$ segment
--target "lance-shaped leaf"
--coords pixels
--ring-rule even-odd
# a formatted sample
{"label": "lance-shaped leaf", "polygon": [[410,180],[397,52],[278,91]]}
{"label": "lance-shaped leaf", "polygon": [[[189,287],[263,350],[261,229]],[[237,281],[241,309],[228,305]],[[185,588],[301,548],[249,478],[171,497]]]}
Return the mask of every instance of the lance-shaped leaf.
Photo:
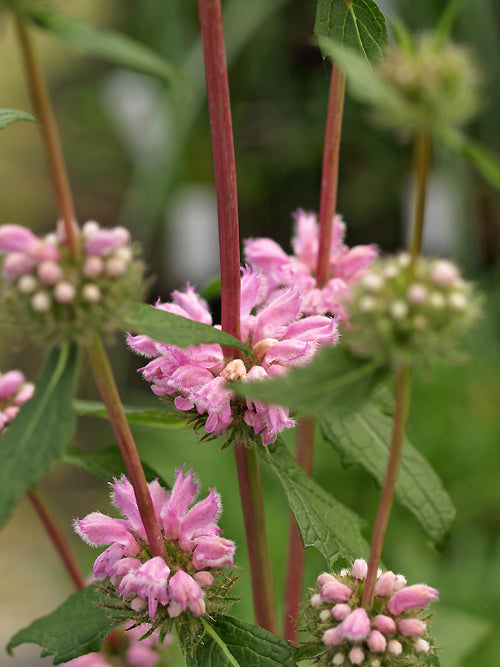
{"label": "lance-shaped leaf", "polygon": [[6,109],[0,109],[0,129],[4,128],[10,124],[20,121],[28,121],[37,123],[38,122],[34,116],[27,112],[22,110]]}
{"label": "lance-shaped leaf", "polygon": [[68,47],[81,53],[103,59],[121,67],[130,69],[153,76],[178,87],[184,92],[188,89],[182,74],[172,65],[146,46],[116,32],[99,29],[79,19],[62,14],[51,9],[31,7],[29,11],[31,20],[39,27],[49,32],[64,42]]}
{"label": "lance-shaped leaf", "polygon": [[442,129],[438,135],[442,142],[453,151],[465,157],[478,172],[494,187],[500,191],[500,156],[499,156],[480,144],[468,138],[456,129],[447,127]]}
{"label": "lance-shaped leaf", "polygon": [[258,667],[296,667],[294,656],[297,651],[285,640],[260,627],[252,625],[231,617],[223,615],[215,615],[213,622],[203,619],[204,634],[201,640],[194,648],[193,653],[186,651],[186,660],[188,667]]}
{"label": "lance-shaped leaf", "polygon": [[[386,391],[377,392],[378,398],[362,406],[360,410],[348,415],[325,415],[319,419],[324,437],[332,444],[342,457],[344,464],[358,463],[364,468],[382,485],[385,475],[392,430],[392,418],[386,407],[391,400]],[[421,454],[406,439],[395,490],[396,500],[413,514],[429,537],[436,543],[442,542],[450,528],[455,516],[455,509],[437,474]]]}
{"label": "lance-shaped leaf", "polygon": [[259,448],[259,452],[282,483],[291,511],[297,523],[304,547],[313,546],[321,553],[328,565],[340,558],[351,559],[369,556],[369,546],[360,533],[364,520],[337,501],[304,472],[302,468],[295,461],[282,441],[278,439],[277,444],[267,448]]}
{"label": "lance-shaped leaf", "polygon": [[75,423],[73,404],[78,369],[76,345],[65,344],[52,350],[38,379],[33,397],[22,406],[16,418],[1,437],[0,456],[0,526],[4,523],[17,502],[49,469],[54,462],[61,458],[64,449],[72,435]]}
{"label": "lance-shaped leaf", "polygon": [[288,407],[302,415],[319,416],[326,411],[346,411],[353,410],[367,398],[385,372],[373,362],[355,358],[342,347],[323,349],[308,366],[292,370],[284,377],[270,380],[234,383],[230,386],[238,395]]}
{"label": "lance-shaped leaf", "polygon": [[[178,428],[184,426],[186,422],[186,417],[179,414],[179,411],[173,407],[169,409],[171,404],[165,403],[165,409],[159,409],[128,406],[123,406],[124,412],[129,423],[161,428]],[[103,403],[98,401],[90,401],[78,399],[74,401],[74,406],[77,413],[83,416],[89,416],[107,420],[109,419],[109,415]]]}
{"label": "lance-shaped leaf", "polygon": [[225,346],[239,349],[250,355],[252,354],[248,347],[236,338],[209,325],[194,321],[184,317],[163,311],[147,304],[140,303],[134,305],[122,314],[124,326],[134,333],[146,335],[157,341],[183,347],[202,344],[215,343]]}
{"label": "lance-shaped leaf", "polygon": [[52,613],[35,621],[30,625],[16,633],[11,639],[7,647],[7,651],[12,654],[13,649],[22,644],[29,643],[37,644],[42,648],[41,657],[52,656],[54,665],[71,660],[87,653],[99,651],[106,636],[114,629],[124,622],[123,611],[108,608],[109,599],[93,585],[92,585],[72,595]]}
{"label": "lance-shaped leaf", "polygon": [[[378,7],[374,0],[318,0],[314,32],[316,36],[330,38],[341,44],[359,52],[369,61],[381,58],[385,46],[388,40],[386,24],[384,16]],[[322,49],[324,57],[328,54]]]}

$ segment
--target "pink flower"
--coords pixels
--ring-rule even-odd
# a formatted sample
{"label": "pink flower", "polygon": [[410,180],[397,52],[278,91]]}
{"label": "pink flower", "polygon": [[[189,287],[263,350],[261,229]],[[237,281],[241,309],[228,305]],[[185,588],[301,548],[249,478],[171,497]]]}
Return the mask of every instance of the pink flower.
{"label": "pink flower", "polygon": [[15,224],[5,224],[0,226],[0,252],[10,252],[15,251],[25,253],[29,251],[38,241],[38,238],[28,229],[22,226]]}
{"label": "pink flower", "polygon": [[319,240],[319,228],[315,214],[298,210],[294,215],[296,222],[295,235],[292,240],[294,255],[288,256],[276,242],[263,238],[245,240],[245,255],[248,262],[253,266],[261,270],[266,276],[268,293],[273,294],[281,287],[297,286],[304,293],[303,312],[307,315],[323,315],[328,313],[345,319],[346,314],[342,303],[349,291],[350,285],[361,278],[367,266],[378,254],[374,245],[356,247],[349,249],[343,242],[345,226],[340,217],[334,217],[329,265],[329,279],[324,287],[318,288],[315,277]]}
{"label": "pink flower", "polygon": [[140,598],[148,601],[150,619],[153,620],[159,603],[165,606],[169,600],[167,590],[167,584],[170,572],[170,568],[166,564],[163,559],[157,556],[147,561],[137,569],[129,570],[122,579],[117,590],[118,594],[128,598],[131,594],[135,594]]}
{"label": "pink flower", "polygon": [[353,641],[361,640],[366,638],[370,631],[370,620],[364,608],[358,607],[348,615],[338,628],[340,635],[344,638]]}
{"label": "pink flower", "polygon": [[20,407],[32,397],[34,390],[34,385],[26,382],[24,374],[20,371],[14,370],[0,375],[0,433],[10,423],[14,420],[18,413]]}
{"label": "pink flower", "polygon": [[417,584],[402,589],[396,592],[389,600],[386,606],[389,612],[394,615],[398,615],[403,612],[409,609],[417,608],[426,606],[431,602],[437,599],[439,594],[437,590],[424,584]]}
{"label": "pink flower", "polygon": [[180,606],[184,612],[188,607],[195,616],[203,616],[205,612],[205,604],[203,598],[203,593],[198,583],[189,575],[182,570],[178,570],[176,574],[171,577],[169,584],[169,589],[172,600]]}

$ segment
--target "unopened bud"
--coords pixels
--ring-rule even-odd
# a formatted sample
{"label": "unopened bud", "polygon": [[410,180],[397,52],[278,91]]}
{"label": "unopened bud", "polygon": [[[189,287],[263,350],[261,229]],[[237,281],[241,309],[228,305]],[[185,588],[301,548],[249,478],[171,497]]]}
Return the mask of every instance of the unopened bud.
{"label": "unopened bud", "polygon": [[351,613],[352,609],[347,604],[339,603],[334,606],[331,610],[331,614],[335,620],[342,621]]}
{"label": "unopened bud", "polygon": [[394,656],[399,656],[402,652],[403,648],[401,643],[396,640],[392,639],[388,642],[387,647],[387,652]]}
{"label": "unopened bud", "polygon": [[418,619],[416,618],[406,618],[398,622],[397,626],[398,632],[402,635],[406,637],[414,637],[422,635],[426,629],[426,624]]}
{"label": "unopened bud", "polygon": [[392,317],[397,320],[402,320],[407,316],[408,312],[408,307],[406,303],[400,299],[396,301],[392,302],[389,308],[389,311]]}
{"label": "unopened bud", "polygon": [[260,341],[253,346],[252,350],[255,356],[257,363],[261,361],[269,351],[278,341],[277,339],[273,338],[267,338]]}
{"label": "unopened bud", "polygon": [[334,658],[332,660],[332,664],[338,666],[343,665],[345,661],[345,656],[344,654],[339,652],[335,654]]}
{"label": "unopened bud", "polygon": [[214,578],[212,574],[207,571],[199,571],[194,574],[193,577],[197,584],[202,588],[209,588],[214,582]]}
{"label": "unopened bud", "polygon": [[388,571],[383,573],[376,583],[374,591],[378,597],[386,597],[394,592],[394,584],[396,579],[396,575],[391,571]]}
{"label": "unopened bud", "polygon": [[63,275],[63,271],[61,265],[53,261],[43,261],[38,267],[37,273],[41,281],[46,285],[51,286],[55,284],[60,281]]}
{"label": "unopened bud", "polygon": [[25,294],[29,294],[35,291],[38,286],[38,283],[34,276],[30,274],[22,275],[17,284],[19,291]]}
{"label": "unopened bud", "polygon": [[222,377],[229,381],[235,381],[241,379],[245,377],[247,373],[244,363],[241,359],[235,359],[228,363],[221,373]]}
{"label": "unopened bud", "polygon": [[321,598],[319,594],[317,593],[313,595],[312,596],[310,602],[312,607],[314,608],[319,606],[321,603]]}
{"label": "unopened bud", "polygon": [[461,292],[453,292],[449,295],[448,300],[449,304],[454,310],[459,311],[463,311],[467,308],[468,302],[466,296]]}
{"label": "unopened bud", "polygon": [[348,655],[350,662],[354,665],[362,665],[365,659],[365,655],[363,650],[358,646],[354,646],[351,650]]}
{"label": "unopened bud", "polygon": [[423,285],[419,283],[414,283],[408,288],[407,293],[407,297],[410,302],[416,305],[424,304],[427,298],[428,292],[427,288]]}
{"label": "unopened bud", "polygon": [[360,299],[359,306],[361,312],[366,313],[370,313],[375,310],[377,306],[377,302],[375,298],[369,295],[365,295]]}
{"label": "unopened bud", "polygon": [[399,276],[400,271],[398,267],[394,264],[391,264],[385,267],[383,272],[385,277],[390,280],[394,279]]}
{"label": "unopened bud", "polygon": [[111,277],[116,278],[122,276],[126,272],[127,268],[127,263],[122,259],[118,257],[112,257],[106,261],[105,266],[105,270],[107,274]]}
{"label": "unopened bud", "polygon": [[101,301],[102,296],[100,288],[94,284],[85,284],[82,289],[82,298],[89,303],[97,303]]}
{"label": "unopened bud", "polygon": [[73,302],[76,295],[76,290],[74,286],[67,281],[62,281],[57,283],[53,291],[54,297],[57,302],[61,304],[67,304]]}
{"label": "unopened bud", "polygon": [[364,580],[366,577],[368,568],[366,560],[362,559],[356,559],[353,564],[351,572],[353,577],[358,580]]}
{"label": "unopened bud", "polygon": [[457,267],[451,262],[447,260],[438,260],[431,271],[430,278],[431,282],[437,285],[448,286],[452,286],[459,277],[459,273]]}
{"label": "unopened bud", "polygon": [[378,291],[382,289],[384,285],[384,280],[379,274],[370,272],[363,277],[361,282],[366,289],[370,291]]}
{"label": "unopened bud", "polygon": [[321,611],[319,615],[320,621],[324,623],[325,622],[329,620],[331,615],[330,610],[325,609]]}
{"label": "unopened bud", "polygon": [[129,245],[125,245],[116,249],[113,256],[119,258],[123,261],[128,264],[132,260],[133,256],[133,251]]}
{"label": "unopened bud", "polygon": [[366,642],[368,647],[372,652],[377,653],[382,653],[385,651],[387,644],[387,640],[381,632],[377,630],[372,630],[368,636]]}
{"label": "unopened bud", "polygon": [[36,312],[41,313],[46,312],[50,310],[52,305],[52,301],[49,295],[45,292],[36,292],[32,297],[30,302],[32,309]]}
{"label": "unopened bud", "polygon": [[94,235],[100,228],[99,224],[95,221],[92,220],[85,222],[82,227],[82,235],[86,237],[88,237]]}
{"label": "unopened bud", "polygon": [[445,298],[440,292],[431,292],[429,299],[430,304],[434,309],[439,310],[443,309],[446,303]]}
{"label": "unopened bud", "polygon": [[103,274],[104,268],[104,261],[98,256],[88,256],[85,260],[82,271],[84,277],[89,279],[93,279],[97,278]]}
{"label": "unopened bud", "polygon": [[421,638],[420,638],[416,640],[414,645],[414,649],[416,653],[426,653],[428,652],[430,647],[429,642]]}

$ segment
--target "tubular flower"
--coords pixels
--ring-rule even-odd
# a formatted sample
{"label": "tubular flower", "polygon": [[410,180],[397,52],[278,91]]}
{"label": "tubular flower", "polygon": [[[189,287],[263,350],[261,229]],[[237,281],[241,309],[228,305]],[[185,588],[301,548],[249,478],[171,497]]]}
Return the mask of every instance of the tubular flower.
{"label": "tubular flower", "polygon": [[274,240],[263,238],[249,239],[245,240],[245,256],[249,264],[261,270],[266,276],[269,291],[272,295],[281,287],[297,286],[303,293],[303,312],[307,315],[321,315],[330,314],[346,320],[345,298],[353,284],[359,280],[378,253],[374,245],[349,247],[344,244],[345,225],[339,215],[334,216],[329,264],[329,279],[323,287],[317,285],[315,275],[319,241],[319,228],[316,213],[307,213],[299,209],[294,215],[296,222],[295,234],[292,239],[294,254],[289,256]]}
{"label": "tubular flower", "polygon": [[6,312],[16,324],[44,341],[64,338],[77,339],[95,330],[107,332],[114,329],[119,321],[119,310],[127,301],[138,300],[142,291],[142,264],[134,258],[136,252],[131,244],[128,230],[122,227],[107,229],[101,228],[96,221],[88,221],[76,232],[81,250],[75,258],[69,252],[63,227],[59,225],[56,232],[39,239],[27,228],[14,224],[0,225],[0,249],[2,273],[0,296],[5,305]]}
{"label": "tubular flower", "polygon": [[145,530],[140,517],[132,486],[125,476],[110,483],[112,501],[121,511],[125,519],[114,518],[95,512],[80,520],[75,520],[75,529],[86,542],[93,546],[108,544],[108,548],[94,562],[94,575],[97,580],[108,579],[105,590],[127,602],[128,610],[137,612],[139,621],[149,623],[155,628],[160,628],[162,637],[170,630],[171,620],[185,612],[201,618],[211,606],[211,597],[220,597],[222,587],[227,585],[220,569],[233,566],[235,543],[222,537],[217,522],[222,509],[220,497],[212,488],[206,498],[193,504],[199,487],[191,471],[185,474],[183,469],[177,471],[174,485],[170,493],[163,489],[156,480],[148,484],[157,517],[161,528],[169,558],[168,564],[160,557],[153,557],[146,541]]}
{"label": "tubular flower", "polygon": [[428,617],[420,618],[428,604],[438,598],[438,590],[423,584],[407,586],[405,578],[392,572],[379,573],[371,609],[362,608],[361,602],[367,570],[366,562],[362,559],[357,559],[350,570],[344,569],[337,575],[322,573],[317,580],[318,587],[312,593],[309,606],[305,613],[306,629],[315,637],[314,641],[325,647],[325,652],[317,658],[318,665],[361,665],[365,667],[425,665],[432,650],[432,639],[427,630]]}
{"label": "tubular flower", "polygon": [[[265,302],[266,281],[262,273],[243,268],[241,286],[240,331],[242,339],[252,350],[254,356],[229,360],[225,358],[222,347],[217,344],[190,346],[184,349],[155,341],[145,336],[129,336],[128,343],[136,351],[153,359],[142,370],[145,379],[151,382],[153,392],[160,397],[169,397],[180,411],[190,411],[203,416],[202,420],[206,433],[218,437],[232,424],[232,429],[248,426],[261,436],[263,446],[274,442],[279,432],[294,425],[286,408],[255,401],[243,401],[236,399],[227,382],[237,380],[254,380],[281,375],[289,368],[307,364],[321,346],[335,344],[338,339],[337,323],[333,318],[324,316],[303,316],[301,292],[293,288],[280,290]],[[185,292],[173,292],[173,302],[155,304],[159,309],[207,324],[213,324],[206,304],[188,284]]]}
{"label": "tubular flower", "polygon": [[13,420],[19,411],[20,407],[32,397],[34,390],[34,385],[25,381],[25,377],[23,373],[17,370],[13,370],[3,374],[0,373],[0,434]]}

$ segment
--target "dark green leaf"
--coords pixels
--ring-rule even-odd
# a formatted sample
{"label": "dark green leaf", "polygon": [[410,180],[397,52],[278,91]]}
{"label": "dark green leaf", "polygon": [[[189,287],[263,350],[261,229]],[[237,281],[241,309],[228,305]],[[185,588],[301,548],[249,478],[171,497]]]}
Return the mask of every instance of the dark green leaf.
{"label": "dark green leaf", "polygon": [[76,346],[67,344],[59,348],[53,348],[37,381],[35,392],[31,400],[24,404],[16,418],[1,437],[0,456],[0,526],[5,522],[17,501],[48,471],[51,465],[61,457],[64,449],[72,435],[75,423],[73,404],[78,368]]}
{"label": "dark green leaf", "polygon": [[276,636],[260,627],[252,625],[231,617],[222,615],[216,615],[213,623],[203,620],[205,633],[200,643],[196,646],[192,655],[187,651],[186,660],[188,667],[282,667],[295,667],[296,663],[294,659],[295,649],[285,640]]}
{"label": "dark green leaf", "polygon": [[375,363],[355,358],[343,347],[323,349],[315,358],[312,363],[303,368],[292,370],[284,377],[271,380],[243,383],[233,383],[232,388],[238,395],[256,399],[288,407],[302,415],[319,416],[326,411],[342,412],[356,409],[369,395],[373,388],[380,379],[383,373]]}
{"label": "dark green leaf", "polygon": [[[166,409],[146,409],[139,407],[123,406],[125,414],[129,423],[162,428],[177,428],[185,425],[186,417],[179,414],[179,411],[174,408],[170,411],[169,404],[165,404]],[[103,403],[96,401],[79,400],[74,401],[74,406],[76,411],[79,415],[95,417],[108,420],[109,416]]]}
{"label": "dark green leaf", "polygon": [[[366,404],[357,412],[347,415],[325,415],[319,419],[324,436],[337,450],[341,455],[345,464],[359,463],[382,485],[384,479],[392,430],[392,417],[386,412],[385,407],[390,396],[387,392],[377,392],[378,398]],[[430,465],[406,438],[395,491],[396,499],[413,514],[429,537],[436,543],[440,543],[446,536],[454,519],[455,509],[438,476]]]}
{"label": "dark green leaf", "polygon": [[181,73],[172,65],[146,46],[118,33],[99,29],[79,19],[65,15],[47,8],[32,8],[30,10],[30,17],[37,26],[48,31],[60,39],[68,46],[76,51],[112,62],[113,64],[153,76],[186,90],[187,86]]}
{"label": "dark green leaf", "polygon": [[35,621],[30,625],[16,633],[10,641],[6,649],[11,655],[13,649],[24,643],[33,643],[38,645],[42,648],[41,657],[54,656],[53,664],[59,664],[73,659],[86,653],[99,651],[106,636],[115,628],[123,623],[120,613],[102,606],[108,603],[108,598],[104,595],[94,586],[90,586],[72,595],[52,613]]}
{"label": "dark green leaf", "polygon": [[369,547],[361,534],[361,529],[364,524],[363,519],[337,501],[306,474],[293,458],[282,441],[278,440],[277,445],[266,448],[259,448],[259,452],[282,483],[291,510],[298,525],[304,547],[313,546],[321,553],[328,565],[340,558],[352,559],[360,557],[368,557]]}
{"label": "dark green leaf", "polygon": [[[388,39],[385,19],[374,0],[318,0],[314,32],[316,36],[330,38],[343,45],[360,52],[368,60],[380,59]],[[324,57],[328,55],[322,49]]]}
{"label": "dark green leaf", "polygon": [[38,122],[36,118],[26,111],[10,109],[0,109],[0,129],[4,128],[8,125],[15,122],[20,121],[29,121],[37,123]]}
{"label": "dark green leaf", "polygon": [[[63,455],[63,460],[69,464],[96,475],[107,481],[113,478],[128,473],[118,446],[115,444],[98,451],[89,453],[83,453],[72,447],[68,448]],[[160,482],[164,487],[169,488],[169,485],[156,470],[142,461],[144,471],[148,482],[158,478]]]}
{"label": "dark green leaf", "polygon": [[126,328],[136,333],[146,335],[157,341],[183,347],[202,344],[217,343],[221,345],[240,349],[248,354],[252,353],[242,342],[232,336],[209,325],[198,322],[173,314],[158,309],[146,304],[136,304],[123,314],[123,321]]}
{"label": "dark green leaf", "polygon": [[450,149],[466,158],[489,183],[498,190],[500,190],[500,157],[485,147],[467,137],[457,130],[450,128],[444,128],[438,136],[444,144]]}

